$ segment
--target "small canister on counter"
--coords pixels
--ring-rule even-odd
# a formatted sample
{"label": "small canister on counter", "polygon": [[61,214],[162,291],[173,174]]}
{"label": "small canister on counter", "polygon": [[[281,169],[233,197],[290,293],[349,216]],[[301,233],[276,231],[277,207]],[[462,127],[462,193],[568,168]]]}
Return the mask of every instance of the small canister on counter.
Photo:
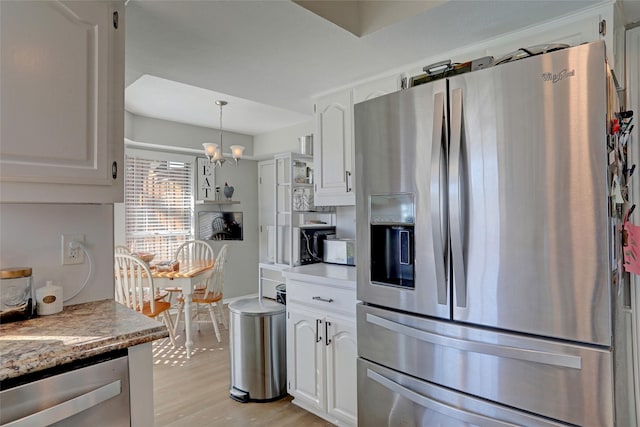
{"label": "small canister on counter", "polygon": [[62,311],[63,307],[63,288],[60,286],[54,286],[52,281],[47,281],[44,287],[36,289],[36,309],[38,316],[54,314]]}
{"label": "small canister on counter", "polygon": [[29,267],[8,268],[0,269],[0,323],[4,323],[29,319],[34,316],[35,308],[35,304],[32,283],[32,269]]}

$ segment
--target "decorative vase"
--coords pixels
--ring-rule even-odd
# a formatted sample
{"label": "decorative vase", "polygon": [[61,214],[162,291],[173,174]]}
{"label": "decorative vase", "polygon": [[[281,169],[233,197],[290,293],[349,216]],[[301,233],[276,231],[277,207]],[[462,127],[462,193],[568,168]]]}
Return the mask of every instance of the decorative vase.
{"label": "decorative vase", "polygon": [[225,181],[224,189],[224,193],[225,197],[229,200],[231,199],[234,192],[234,188],[233,186],[229,186]]}

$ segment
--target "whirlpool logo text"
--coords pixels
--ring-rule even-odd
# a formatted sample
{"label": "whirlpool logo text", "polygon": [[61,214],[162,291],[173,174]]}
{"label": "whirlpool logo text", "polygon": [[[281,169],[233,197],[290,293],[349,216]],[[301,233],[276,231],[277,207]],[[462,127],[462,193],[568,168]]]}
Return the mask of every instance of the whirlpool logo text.
{"label": "whirlpool logo text", "polygon": [[575,70],[573,69],[569,71],[565,69],[563,69],[563,70],[557,73],[542,73],[542,80],[546,82],[551,82],[555,84],[556,83],[566,78],[575,76]]}

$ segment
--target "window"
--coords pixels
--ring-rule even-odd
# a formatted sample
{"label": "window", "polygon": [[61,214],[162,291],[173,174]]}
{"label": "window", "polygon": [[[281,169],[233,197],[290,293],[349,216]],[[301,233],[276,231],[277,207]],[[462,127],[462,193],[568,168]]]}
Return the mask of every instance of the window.
{"label": "window", "polygon": [[185,241],[191,239],[193,234],[193,179],[194,159],[188,156],[133,150],[128,150],[125,157],[125,232],[127,246],[134,252],[144,251],[154,253],[156,260],[168,260],[172,258],[178,246]]}

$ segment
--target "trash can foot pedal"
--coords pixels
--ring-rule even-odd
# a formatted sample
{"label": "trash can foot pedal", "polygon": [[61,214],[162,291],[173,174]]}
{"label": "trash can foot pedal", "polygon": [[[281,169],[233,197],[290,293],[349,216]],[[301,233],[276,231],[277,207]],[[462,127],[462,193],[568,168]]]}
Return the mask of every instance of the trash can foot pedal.
{"label": "trash can foot pedal", "polygon": [[246,403],[249,402],[249,393],[238,389],[234,387],[233,386],[230,390],[230,398],[237,401],[242,403]]}

